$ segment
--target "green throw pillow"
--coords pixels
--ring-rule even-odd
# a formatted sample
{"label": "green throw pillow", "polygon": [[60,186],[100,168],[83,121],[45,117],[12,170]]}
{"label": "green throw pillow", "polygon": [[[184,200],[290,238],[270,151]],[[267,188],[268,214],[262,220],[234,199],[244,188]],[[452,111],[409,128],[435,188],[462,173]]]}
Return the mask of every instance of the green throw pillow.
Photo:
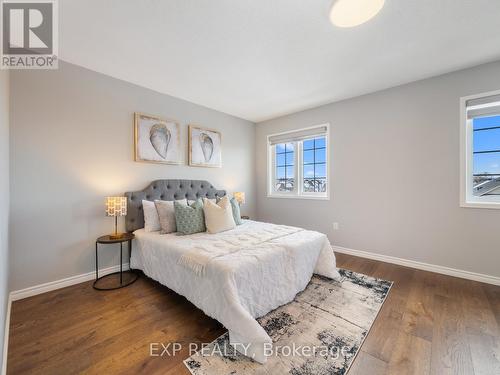
{"label": "green throw pillow", "polygon": [[204,216],[203,203],[200,198],[193,203],[189,206],[174,201],[175,218],[176,220],[177,232],[184,235],[192,234],[206,231]]}
{"label": "green throw pillow", "polygon": [[235,222],[236,225],[240,225],[243,224],[241,217],[240,207],[238,202],[237,202],[235,198],[233,198],[229,201],[231,202],[233,218]]}

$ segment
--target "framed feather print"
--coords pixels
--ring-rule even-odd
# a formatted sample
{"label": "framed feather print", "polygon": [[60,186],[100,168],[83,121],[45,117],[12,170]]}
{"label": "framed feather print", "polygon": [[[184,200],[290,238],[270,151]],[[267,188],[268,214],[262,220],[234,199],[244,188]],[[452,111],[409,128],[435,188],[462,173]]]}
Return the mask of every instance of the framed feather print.
{"label": "framed feather print", "polygon": [[180,143],[180,125],[176,121],[164,119],[157,117],[148,115],[141,113],[134,113],[134,120],[135,146],[135,161],[170,164],[180,164],[182,159],[182,155]]}
{"label": "framed feather print", "polygon": [[221,133],[217,131],[203,128],[192,125],[189,125],[189,166],[216,167],[221,167]]}

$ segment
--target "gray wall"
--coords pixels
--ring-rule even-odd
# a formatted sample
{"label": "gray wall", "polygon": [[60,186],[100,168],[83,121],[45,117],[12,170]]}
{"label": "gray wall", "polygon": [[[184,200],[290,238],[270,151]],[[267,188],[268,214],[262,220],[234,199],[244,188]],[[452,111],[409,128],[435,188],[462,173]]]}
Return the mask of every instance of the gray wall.
{"label": "gray wall", "polygon": [[8,72],[4,70],[0,70],[0,366],[1,368],[3,354],[4,332],[6,314],[8,297],[8,277],[9,273],[8,266],[8,254],[9,214],[9,76]]}
{"label": "gray wall", "polygon": [[[219,188],[234,191],[246,191],[248,198],[242,212],[255,217],[254,174],[255,126],[250,122],[124,82],[66,63],[60,63],[58,71],[14,71],[11,79],[11,289],[17,290],[38,284],[94,271],[94,242],[97,236],[112,232],[114,220],[104,216],[104,197],[144,188],[151,180],[169,178],[206,179]],[[192,123],[221,131],[223,138],[223,167],[219,169],[139,163],[133,161],[133,111],[148,113],[178,120],[181,124],[185,160],[187,161],[187,124]],[[103,267],[119,263],[119,250],[106,249],[102,254]]]}
{"label": "gray wall", "polygon": [[[257,211],[259,220],[302,226],[327,233],[335,245],[486,274],[500,276],[500,259],[499,244],[500,210],[459,208],[459,97],[467,95],[500,89],[500,62],[496,62],[305,111],[258,124],[256,133],[257,181]],[[331,201],[275,199],[266,197],[266,134],[319,124],[331,123]],[[340,222],[340,230],[333,231],[332,222]]]}

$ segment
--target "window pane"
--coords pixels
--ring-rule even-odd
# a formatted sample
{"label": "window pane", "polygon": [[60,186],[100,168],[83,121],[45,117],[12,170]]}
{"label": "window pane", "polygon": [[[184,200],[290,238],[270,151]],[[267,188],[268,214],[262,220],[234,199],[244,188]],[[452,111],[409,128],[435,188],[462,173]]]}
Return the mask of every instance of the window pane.
{"label": "window pane", "polygon": [[315,191],[318,192],[326,192],[326,178],[316,178],[315,181]]}
{"label": "window pane", "polygon": [[498,129],[493,129],[474,131],[473,136],[474,152],[485,151],[500,150],[500,128]]}
{"label": "window pane", "polygon": [[314,164],[310,164],[312,165],[304,165],[303,168],[303,191],[306,192],[314,192]]}
{"label": "window pane", "polygon": [[[477,118],[473,120],[473,185],[474,187],[483,183],[500,178],[500,152],[495,152],[500,150],[500,129],[493,129],[500,126],[500,116],[491,116],[489,117]],[[486,193],[488,194],[499,194],[498,189]]]}
{"label": "window pane", "polygon": [[[493,153],[489,154],[474,154],[473,165],[474,174],[473,179],[473,186],[475,186],[494,179],[500,178],[500,153]],[[491,194],[497,194],[499,190],[489,193]]]}
{"label": "window pane", "polygon": [[276,157],[276,166],[285,166],[285,154],[277,154]]}
{"label": "window pane", "polygon": [[293,191],[294,185],[294,151],[295,147],[294,143],[282,143],[275,146],[276,153],[275,160],[275,168],[276,172],[274,185],[277,192],[288,192]]}
{"label": "window pane", "polygon": [[326,161],[326,149],[317,149],[319,150],[315,150],[315,162],[318,163],[325,163]]}
{"label": "window pane", "polygon": [[313,149],[314,147],[314,140],[312,139],[310,140],[306,140],[303,142],[303,146],[304,150]]}
{"label": "window pane", "polygon": [[500,115],[498,116],[492,116],[488,117],[476,118],[473,121],[473,128],[474,130],[492,127],[499,126],[500,126]]}
{"label": "window pane", "polygon": [[303,154],[303,163],[306,164],[310,164],[314,163],[314,150],[310,150],[308,151],[304,151]]}
{"label": "window pane", "polygon": [[303,170],[303,175],[304,179],[309,178],[314,178],[314,165],[304,165]]}
{"label": "window pane", "polygon": [[294,183],[294,179],[290,178],[284,179],[286,178],[276,179],[276,191],[281,192],[288,192],[293,191]]}
{"label": "window pane", "polygon": [[303,191],[308,193],[313,192],[315,191],[314,180],[313,178],[304,178],[303,184]]}
{"label": "window pane", "polygon": [[279,192],[285,192],[286,190],[286,180],[284,179],[277,179],[276,181],[276,185],[275,190]]}
{"label": "window pane", "polygon": [[475,154],[473,164],[473,172],[475,175],[480,174],[499,174],[500,177],[500,153],[492,153],[490,154]]}
{"label": "window pane", "polygon": [[322,192],[326,192],[326,137],[319,137],[314,139],[303,141],[303,181],[302,181],[304,193]]}
{"label": "window pane", "polygon": [[285,152],[285,144],[276,144],[275,149],[276,147],[276,153],[281,153]]}
{"label": "window pane", "polygon": [[276,170],[276,177],[277,179],[284,178],[285,178],[285,167],[277,167]]}
{"label": "window pane", "polygon": [[326,176],[326,165],[324,164],[316,164],[315,167],[315,172],[314,172],[316,179],[317,177],[321,177],[325,178]]}
{"label": "window pane", "polygon": [[315,138],[315,148],[322,148],[326,147],[326,139],[325,137]]}

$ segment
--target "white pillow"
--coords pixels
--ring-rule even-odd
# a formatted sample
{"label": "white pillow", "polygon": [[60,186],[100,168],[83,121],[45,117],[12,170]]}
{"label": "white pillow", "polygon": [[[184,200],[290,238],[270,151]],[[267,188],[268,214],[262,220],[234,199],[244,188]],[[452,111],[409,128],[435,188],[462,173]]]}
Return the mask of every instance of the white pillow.
{"label": "white pillow", "polygon": [[145,231],[148,232],[158,231],[161,229],[160,222],[157,210],[154,202],[145,200],[142,200],[143,209],[145,226],[144,227]]}
{"label": "white pillow", "polygon": [[[161,230],[160,233],[165,234],[172,233],[177,231],[174,206],[174,201],[169,201],[155,200],[154,204],[156,205],[156,209],[158,213]],[[176,201],[182,204],[187,205],[187,199],[178,200]]]}
{"label": "white pillow", "polygon": [[232,208],[228,197],[224,196],[218,203],[214,203],[210,200],[204,197],[204,206],[205,222],[207,229],[208,233],[217,233],[232,229],[236,227],[232,212]]}

